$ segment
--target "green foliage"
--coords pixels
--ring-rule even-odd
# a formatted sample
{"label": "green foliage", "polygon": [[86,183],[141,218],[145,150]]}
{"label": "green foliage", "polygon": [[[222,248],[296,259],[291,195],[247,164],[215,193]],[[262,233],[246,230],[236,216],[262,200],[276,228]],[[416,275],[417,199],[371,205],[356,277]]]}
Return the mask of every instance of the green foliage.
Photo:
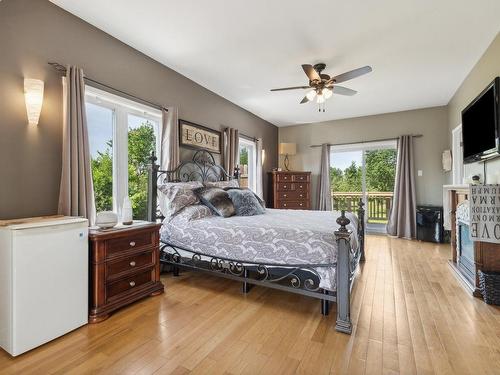
{"label": "green foliage", "polygon": [[[152,123],[146,122],[133,129],[129,129],[128,138],[128,165],[129,187],[129,195],[133,210],[134,219],[146,219],[147,215],[147,184],[148,174],[147,167],[149,162],[148,158],[155,147],[156,142]],[[108,148],[103,152],[99,152],[97,157],[91,159],[93,182],[94,186],[96,209],[97,211],[112,210],[112,193],[113,189],[112,172],[113,165],[112,156],[112,141],[107,142]]]}
{"label": "green foliage", "polygon": [[147,189],[148,171],[147,167],[149,163],[148,158],[155,149],[156,141],[153,126],[150,122],[144,122],[141,126],[134,129],[129,129],[128,138],[128,157],[129,195],[132,206],[134,219],[147,219]]}
{"label": "green foliage", "polygon": [[240,165],[248,165],[248,149],[246,148],[240,148]]}
{"label": "green foliage", "polygon": [[357,192],[361,191],[362,187],[362,171],[361,166],[357,166],[355,162],[353,161],[350,166],[343,171],[338,168],[334,168],[330,167],[330,173],[332,188],[337,192]]}
{"label": "green foliage", "polygon": [[393,191],[395,178],[397,151],[393,149],[381,149],[383,150],[366,151],[365,157],[366,169],[366,176],[367,190],[370,191],[389,192]]}
{"label": "green foliage", "polygon": [[[366,151],[365,157],[366,171],[366,177],[367,191],[391,192],[394,188],[396,158],[397,154],[396,150],[390,149],[384,149],[380,150]],[[337,192],[360,192],[362,189],[362,168],[353,161],[351,165],[343,171],[341,169],[330,167],[330,177],[333,190]]]}

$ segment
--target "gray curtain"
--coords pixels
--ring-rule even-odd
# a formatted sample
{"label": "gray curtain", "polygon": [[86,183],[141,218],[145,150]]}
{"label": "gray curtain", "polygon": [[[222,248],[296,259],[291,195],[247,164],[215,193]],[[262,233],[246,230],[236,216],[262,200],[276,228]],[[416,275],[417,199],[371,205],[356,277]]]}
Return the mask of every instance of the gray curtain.
{"label": "gray curtain", "polygon": [[410,135],[399,136],[398,145],[397,168],[396,173],[394,195],[389,220],[386,228],[388,234],[397,237],[411,239],[416,237],[416,200],[413,155],[413,137]]}
{"label": "gray curtain", "polygon": [[162,124],[161,145],[160,168],[163,170],[174,170],[180,163],[179,139],[178,110],[174,107],[170,107],[166,109],[162,109]]}
{"label": "gray curtain", "polygon": [[89,219],[90,226],[95,223],[95,208],[94,195],[91,171],[91,159],[90,155],[85,103],[85,83],[82,69],[71,66],[67,68],[66,76],[63,80],[63,131],[62,154],[62,168],[58,209],[59,214],[70,216],[80,216]]}
{"label": "gray curtain", "polygon": [[262,166],[263,162],[262,157],[262,140],[263,139],[259,138],[256,141],[256,189],[255,193],[262,199],[263,199],[263,193]]}
{"label": "gray curtain", "polygon": [[331,187],[330,172],[330,145],[326,144],[322,144],[321,151],[320,174],[319,178],[318,195],[318,210],[325,211],[331,211],[332,209]]}
{"label": "gray curtain", "polygon": [[239,164],[238,158],[239,152],[239,133],[237,129],[231,128],[226,128],[224,131],[224,167],[226,171],[229,175],[233,175],[235,167]]}

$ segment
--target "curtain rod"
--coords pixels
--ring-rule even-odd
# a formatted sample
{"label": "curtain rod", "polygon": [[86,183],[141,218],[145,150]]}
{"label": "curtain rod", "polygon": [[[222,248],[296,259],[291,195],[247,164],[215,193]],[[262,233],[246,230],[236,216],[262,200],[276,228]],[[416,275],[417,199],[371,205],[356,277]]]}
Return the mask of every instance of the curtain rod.
{"label": "curtain rod", "polygon": [[240,132],[239,131],[239,136],[248,140],[255,142],[257,141],[257,138],[248,136]]}
{"label": "curtain rod", "polygon": [[[85,76],[84,75],[84,79],[86,83],[95,88],[100,89],[125,98],[131,100],[136,101],[142,104],[147,105],[154,108],[160,110],[169,110],[163,106],[143,99],[133,95],[112,87],[108,85]],[[49,62],[48,64],[55,68],[59,72],[66,75],[66,67],[56,62]]]}
{"label": "curtain rod", "polygon": [[[338,146],[356,144],[362,143],[361,144],[367,143],[380,142],[385,141],[398,140],[398,137],[392,137],[394,138],[376,139],[367,141],[355,142],[357,141],[350,142],[331,144],[332,143],[327,143],[327,145],[332,146]],[[416,135],[410,135],[414,138],[419,138],[424,136],[422,134],[418,134]],[[321,145],[311,145],[312,148],[320,147],[323,145],[319,144]]]}

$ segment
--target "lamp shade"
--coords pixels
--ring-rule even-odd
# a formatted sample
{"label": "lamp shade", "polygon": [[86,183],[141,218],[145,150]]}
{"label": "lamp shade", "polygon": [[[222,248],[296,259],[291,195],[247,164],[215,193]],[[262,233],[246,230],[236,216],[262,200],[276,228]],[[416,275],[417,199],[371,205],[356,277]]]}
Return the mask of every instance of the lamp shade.
{"label": "lamp shade", "polygon": [[296,144],[294,143],[280,143],[279,146],[279,154],[282,155],[295,155],[296,153]]}
{"label": "lamp shade", "polygon": [[30,125],[37,125],[39,121],[40,114],[43,102],[44,82],[40,80],[36,79],[24,79],[24,89],[25,99],[28,121]]}

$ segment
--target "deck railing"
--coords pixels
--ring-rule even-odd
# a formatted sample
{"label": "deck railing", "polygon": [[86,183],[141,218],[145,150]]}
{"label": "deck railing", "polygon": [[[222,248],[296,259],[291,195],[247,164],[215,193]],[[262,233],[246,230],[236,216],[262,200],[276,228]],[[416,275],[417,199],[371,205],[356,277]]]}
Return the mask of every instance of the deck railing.
{"label": "deck railing", "polygon": [[[367,192],[367,201],[368,199],[366,210],[368,223],[387,223],[389,217],[393,196],[393,192]],[[332,199],[333,209],[336,210],[345,209],[351,211],[356,211],[359,199],[364,195],[360,192],[332,192]]]}

